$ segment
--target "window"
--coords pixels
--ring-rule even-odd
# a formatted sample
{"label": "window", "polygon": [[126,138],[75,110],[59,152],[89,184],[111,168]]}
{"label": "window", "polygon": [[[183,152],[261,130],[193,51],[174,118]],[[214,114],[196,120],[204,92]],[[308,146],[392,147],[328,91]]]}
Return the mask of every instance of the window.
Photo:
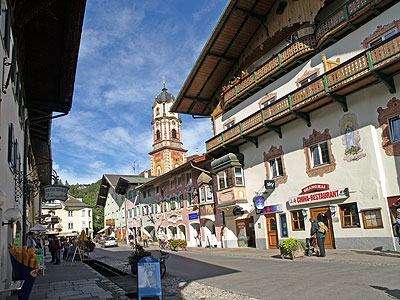
{"label": "window", "polygon": [[373,47],[379,44],[385,40],[389,39],[390,37],[394,35],[398,32],[397,28],[392,28],[392,29],[384,33],[380,36],[372,41],[368,43],[369,48]]}
{"label": "window", "polygon": [[165,211],[170,211],[171,209],[171,207],[170,200],[165,200],[164,203],[164,207]]}
{"label": "window", "polygon": [[156,109],[156,115],[157,117],[160,113],[160,110],[158,106]]}
{"label": "window", "polygon": [[182,184],[182,178],[183,177],[179,176],[177,178],[177,186],[181,186]]}
{"label": "window", "polygon": [[329,164],[330,162],[329,151],[327,141],[316,145],[310,146],[310,151],[312,167],[317,167],[324,164]]}
{"label": "window", "polygon": [[156,194],[159,194],[159,186],[156,186]]}
{"label": "window", "polygon": [[182,193],[179,197],[179,206],[182,210],[184,207],[184,199]]}
{"label": "window", "polygon": [[171,210],[175,210],[176,208],[176,204],[175,197],[174,197],[170,199],[170,208]]}
{"label": "window", "polygon": [[175,188],[175,184],[174,180],[171,180],[170,183],[170,189],[174,189]]}
{"label": "window", "polygon": [[147,192],[147,196],[150,197],[151,195],[151,190],[148,190]]}
{"label": "window", "polygon": [[381,211],[378,209],[374,210],[367,210],[362,212],[363,221],[364,225],[364,228],[368,229],[375,228],[383,228],[383,224],[381,215]]}
{"label": "window", "polygon": [[129,208],[127,212],[128,218],[132,218],[132,212]]}
{"label": "window", "polygon": [[156,132],[156,140],[159,140],[161,137],[160,132],[158,129]]}
{"label": "window", "polygon": [[93,228],[92,227],[92,224],[91,223],[93,222],[89,221],[89,229]]}
{"label": "window", "polygon": [[288,230],[287,225],[286,214],[281,214],[280,217],[281,232],[281,236],[282,238],[287,237],[288,237]]}
{"label": "window", "polygon": [[161,203],[157,203],[157,213],[162,213],[162,203],[160,202]]}
{"label": "window", "polygon": [[298,83],[300,87],[310,82],[319,76],[317,75],[319,74],[315,73],[311,75],[304,79],[303,79]]}
{"label": "window", "polygon": [[390,134],[390,138],[392,143],[396,142],[400,142],[400,115],[394,117],[389,119],[388,122]]}
{"label": "window", "polygon": [[211,185],[206,185],[208,186],[205,186],[206,197],[206,201],[209,202],[213,202],[213,190]]}
{"label": "window", "polygon": [[273,97],[271,98],[262,104],[262,107],[266,107],[270,105],[271,104],[276,101],[276,97]]}
{"label": "window", "polygon": [[68,224],[68,229],[73,229],[73,224],[74,223],[70,222]]}
{"label": "window", "polygon": [[83,217],[85,217],[85,210],[82,210],[81,215]]}
{"label": "window", "polygon": [[340,205],[339,208],[340,208],[341,222],[342,228],[345,228],[360,227],[359,215],[358,214],[357,204],[356,203],[352,203],[350,204]]}
{"label": "window", "polygon": [[230,122],[225,125],[225,129],[228,129],[234,126],[235,125],[235,121],[232,121]]}
{"label": "window", "polygon": [[186,173],[186,185],[193,183],[192,182],[192,174],[190,173]]}
{"label": "window", "polygon": [[137,215],[137,212],[136,207],[133,209],[134,217],[138,216]]}
{"label": "window", "polygon": [[177,133],[175,129],[172,129],[172,138],[176,138],[175,139],[177,138]]}
{"label": "window", "polygon": [[202,187],[200,188],[199,189],[199,193],[200,203],[202,203],[206,201],[205,196],[205,192],[203,187]]}
{"label": "window", "polygon": [[166,116],[166,106],[164,102],[163,105],[163,116]]}
{"label": "window", "polygon": [[297,210],[299,211],[293,211],[291,212],[292,220],[292,230],[295,231],[303,231],[305,230],[304,221],[304,217],[301,210]]}
{"label": "window", "polygon": [[142,216],[145,216],[146,215],[145,206],[142,206]]}
{"label": "window", "polygon": [[73,211],[68,211],[68,217],[73,217]]}
{"label": "window", "polygon": [[86,228],[86,222],[84,221],[82,221],[82,228]]}
{"label": "window", "polygon": [[272,159],[269,161],[270,169],[270,174],[272,175],[272,179],[273,178],[279,177],[284,175],[283,170],[282,161],[281,157],[277,157],[279,158]]}
{"label": "window", "polygon": [[218,178],[219,187],[220,191],[222,189],[231,187],[235,185],[238,186],[242,186],[244,185],[243,178],[243,172],[241,168],[234,167],[236,168],[230,168],[220,172],[217,174]]}
{"label": "window", "polygon": [[88,217],[91,217],[91,210],[89,208],[88,213]]}
{"label": "window", "polygon": [[188,206],[193,206],[194,202],[194,198],[193,193],[189,192],[187,194],[186,192],[186,197],[188,204]]}

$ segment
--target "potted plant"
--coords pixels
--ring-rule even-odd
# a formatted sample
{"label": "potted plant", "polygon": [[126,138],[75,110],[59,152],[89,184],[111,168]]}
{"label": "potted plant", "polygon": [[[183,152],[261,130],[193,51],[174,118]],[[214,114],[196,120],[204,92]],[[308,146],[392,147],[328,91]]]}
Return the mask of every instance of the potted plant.
{"label": "potted plant", "polygon": [[279,244],[279,246],[281,254],[281,258],[290,257],[292,260],[297,257],[301,257],[305,255],[305,244],[299,240],[297,239],[291,238],[286,240]]}
{"label": "potted plant", "polygon": [[187,243],[185,240],[177,239],[175,240],[170,241],[170,246],[172,250],[176,251],[179,249],[177,248],[185,249],[186,251]]}
{"label": "potted plant", "polygon": [[143,247],[139,245],[136,245],[135,247],[135,251],[129,256],[128,260],[129,264],[131,267],[131,272],[136,276],[138,271],[137,264],[141,258],[148,256],[151,256],[151,252],[145,251]]}

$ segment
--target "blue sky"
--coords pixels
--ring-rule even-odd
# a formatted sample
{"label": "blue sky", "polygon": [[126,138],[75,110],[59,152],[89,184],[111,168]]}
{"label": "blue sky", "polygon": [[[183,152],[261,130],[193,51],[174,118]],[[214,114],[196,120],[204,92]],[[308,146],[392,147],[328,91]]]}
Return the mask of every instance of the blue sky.
{"label": "blue sky", "polygon": [[[229,0],[147,0],[143,1],[121,0],[97,0],[87,2],[76,77],[72,111],[68,116],[54,120],[52,127],[52,140],[53,166],[62,180],[71,183],[89,183],[97,181],[104,173],[125,174],[133,174],[132,166],[136,163],[140,171],[150,168],[150,158],[148,154],[152,149],[151,118],[154,99],[162,90],[162,76],[166,76],[166,86],[171,93],[177,96],[184,82]],[[200,153],[205,152],[205,141],[211,137],[210,119],[193,119],[189,116],[182,115],[182,131],[184,148],[188,150],[188,155],[194,154],[198,147]]]}

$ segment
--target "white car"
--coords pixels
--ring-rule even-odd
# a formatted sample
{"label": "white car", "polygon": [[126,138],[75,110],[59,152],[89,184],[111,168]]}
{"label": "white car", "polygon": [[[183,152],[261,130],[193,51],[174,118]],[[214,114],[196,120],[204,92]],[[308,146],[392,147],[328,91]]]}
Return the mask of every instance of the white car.
{"label": "white car", "polygon": [[100,242],[101,247],[118,247],[118,243],[117,239],[116,239],[113,237],[106,237],[101,241]]}

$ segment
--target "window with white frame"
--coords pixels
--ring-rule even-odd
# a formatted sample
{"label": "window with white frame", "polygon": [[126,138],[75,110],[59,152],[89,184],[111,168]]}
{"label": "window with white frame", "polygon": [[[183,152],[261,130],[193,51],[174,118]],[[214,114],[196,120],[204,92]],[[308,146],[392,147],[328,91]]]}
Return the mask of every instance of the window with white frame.
{"label": "window with white frame", "polygon": [[209,202],[213,202],[213,190],[212,185],[206,185],[205,187],[206,201]]}
{"label": "window with white frame", "polygon": [[400,142],[400,115],[399,115],[392,118],[388,119],[388,124],[390,135],[391,143]]}
{"label": "window with white frame", "polygon": [[165,211],[170,211],[171,209],[171,204],[170,200],[166,200],[165,202],[164,200]]}
{"label": "window with white frame", "polygon": [[199,193],[200,203],[202,203],[206,201],[204,187],[200,187],[202,188],[199,188]]}
{"label": "window with white frame", "polygon": [[189,206],[193,206],[194,202],[194,197],[193,193],[189,192],[187,192],[186,195],[187,205]]}
{"label": "window with white frame", "polygon": [[394,35],[398,32],[398,29],[395,27],[384,33],[372,41],[368,43],[369,48],[373,47],[384,41],[388,39]]}
{"label": "window with white frame", "polygon": [[311,159],[310,160],[313,168],[325,164],[329,164],[330,160],[328,144],[327,142],[323,142],[315,145],[309,146]]}
{"label": "window with white frame", "polygon": [[68,211],[68,217],[73,217],[73,211]]}
{"label": "window with white frame", "polygon": [[244,184],[243,176],[243,172],[242,168],[238,167],[232,167],[234,168],[229,168],[225,170],[220,172],[217,174],[219,187],[219,190],[232,187],[235,186],[243,186]]}
{"label": "window with white frame", "polygon": [[82,221],[82,228],[86,228],[86,221]]}
{"label": "window with white frame", "polygon": [[281,157],[279,157],[269,160],[270,172],[273,178],[279,177],[284,175],[282,161]]}
{"label": "window with white frame", "polygon": [[181,195],[180,193],[179,198],[178,204],[180,209],[183,209],[184,207],[184,198],[182,193]]}
{"label": "window with white frame", "polygon": [[73,229],[73,222],[69,222],[68,225],[68,229]]}

